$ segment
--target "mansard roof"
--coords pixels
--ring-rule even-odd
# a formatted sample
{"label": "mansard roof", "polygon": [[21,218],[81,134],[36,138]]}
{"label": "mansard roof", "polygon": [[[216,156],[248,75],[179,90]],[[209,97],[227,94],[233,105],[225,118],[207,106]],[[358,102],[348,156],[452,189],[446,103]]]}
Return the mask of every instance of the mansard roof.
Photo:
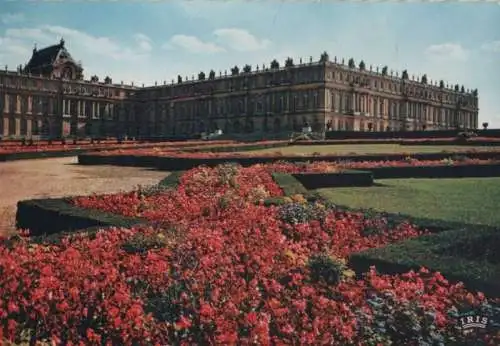
{"label": "mansard roof", "polygon": [[25,65],[25,70],[28,72],[35,70],[46,70],[47,68],[52,67],[57,58],[60,57],[64,58],[68,60],[73,61],[72,57],[66,49],[64,45],[64,41],[62,38],[59,44],[49,46],[45,48],[38,50],[36,48],[33,50],[33,54],[30,60],[26,66]]}

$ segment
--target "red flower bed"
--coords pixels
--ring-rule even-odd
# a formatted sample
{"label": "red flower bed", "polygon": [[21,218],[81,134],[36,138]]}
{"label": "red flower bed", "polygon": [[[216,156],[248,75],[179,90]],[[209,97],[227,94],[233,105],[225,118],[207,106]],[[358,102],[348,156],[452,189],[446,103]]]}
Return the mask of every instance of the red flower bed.
{"label": "red flower bed", "polygon": [[[147,189],[116,195],[83,197],[73,200],[76,205],[127,215],[141,216],[158,223],[155,228],[113,229],[102,231],[93,236],[79,235],[64,238],[59,245],[35,245],[26,240],[19,241],[10,247],[0,245],[0,332],[8,340],[19,342],[23,331],[30,331],[35,339],[48,339],[62,344],[185,345],[279,345],[298,344],[371,345],[375,344],[418,345],[421,341],[450,343],[452,336],[458,336],[448,312],[453,309],[483,305],[488,301],[482,294],[471,294],[461,285],[452,285],[440,275],[423,271],[391,276],[370,272],[362,280],[356,280],[343,261],[350,253],[417,236],[425,232],[409,224],[390,225],[383,218],[369,219],[359,213],[340,213],[319,204],[295,203],[269,207],[255,202],[269,196],[281,196],[282,192],[272,179],[270,172],[291,170],[287,164],[242,167],[224,165],[213,168],[199,167],[184,174],[177,189],[151,192]],[[322,169],[321,165],[295,165],[297,171]],[[500,338],[486,337],[490,344],[498,344]]]}
{"label": "red flower bed", "polygon": [[41,152],[64,151],[68,151],[78,149],[87,149],[91,150],[102,149],[113,149],[111,152],[115,149],[119,149],[138,150],[135,148],[161,148],[161,150],[169,150],[169,148],[173,148],[177,149],[185,147],[198,147],[202,148],[206,145],[219,145],[231,143],[231,141],[213,141],[207,142],[199,141],[152,143],[143,143],[135,141],[128,141],[121,143],[110,141],[102,141],[101,143],[79,142],[76,144],[63,144],[59,142],[52,144],[42,144],[26,145],[6,143],[0,143],[0,154],[11,154],[29,152]]}
{"label": "red flower bed", "polygon": [[[227,159],[253,157],[296,157],[313,156],[317,157],[326,156],[345,156],[345,154],[327,153],[290,154],[284,154],[278,150],[275,152],[258,152],[254,153],[244,152],[211,152],[207,151],[195,152],[181,151],[165,150],[164,148],[156,147],[157,148],[134,149],[129,149],[117,151],[102,151],[93,155],[108,156],[122,155],[139,156],[150,156],[175,158],[198,159],[223,158]],[[469,149],[465,148],[459,153],[478,152],[474,149]],[[357,155],[361,156],[369,154],[362,154],[350,153],[347,155]],[[488,151],[495,151],[500,150],[495,147]],[[402,152],[401,154],[411,156],[411,154]],[[256,144],[245,144],[245,146],[252,146]],[[234,145],[228,145],[228,147],[232,147]],[[454,152],[450,152],[451,155]]]}

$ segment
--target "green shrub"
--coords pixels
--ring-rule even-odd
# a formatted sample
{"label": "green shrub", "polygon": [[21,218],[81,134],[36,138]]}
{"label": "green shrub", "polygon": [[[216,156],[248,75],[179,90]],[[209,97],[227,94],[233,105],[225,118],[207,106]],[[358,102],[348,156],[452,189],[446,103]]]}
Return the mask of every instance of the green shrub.
{"label": "green shrub", "polygon": [[144,253],[148,251],[153,249],[157,249],[165,246],[167,242],[163,233],[151,234],[137,233],[128,240],[122,244],[122,249],[128,253]]}
{"label": "green shrub", "polygon": [[338,260],[331,257],[326,254],[319,254],[310,257],[307,265],[310,272],[310,277],[313,282],[323,282],[329,285],[335,285],[339,283],[342,279],[347,268],[344,262]]}

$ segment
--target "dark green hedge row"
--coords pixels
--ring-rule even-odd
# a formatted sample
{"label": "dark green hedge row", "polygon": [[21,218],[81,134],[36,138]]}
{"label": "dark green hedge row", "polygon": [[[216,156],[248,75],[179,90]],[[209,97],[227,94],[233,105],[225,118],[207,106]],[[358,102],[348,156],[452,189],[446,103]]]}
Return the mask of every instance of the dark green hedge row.
{"label": "dark green hedge row", "polygon": [[359,273],[366,272],[370,266],[376,266],[377,271],[390,274],[406,272],[412,269],[417,270],[422,266],[434,271],[442,272],[451,281],[462,281],[471,289],[481,291],[491,296],[500,296],[500,257],[498,251],[500,233],[497,229],[490,227],[465,227],[457,229],[425,236],[380,248],[367,250],[350,256],[350,265]]}
{"label": "dark green hedge row", "polygon": [[496,140],[486,141],[465,141],[461,139],[458,139],[453,141],[420,141],[415,143],[409,142],[400,142],[399,144],[402,146],[419,146],[423,145],[428,146],[444,146],[448,145],[455,146],[489,146],[496,147],[500,146],[500,141]]}
{"label": "dark green hedge row", "polygon": [[380,167],[365,169],[373,174],[374,179],[422,178],[451,178],[474,177],[496,177],[500,176],[500,163],[495,163],[491,164],[474,164],[452,165],[430,166],[417,166],[395,167]]}
{"label": "dark green hedge row", "polygon": [[[17,203],[16,223],[18,228],[23,229],[29,229],[32,236],[41,236],[53,234],[58,234],[62,232],[72,232],[93,227],[104,227],[108,226],[125,227],[131,227],[135,225],[146,223],[146,220],[138,218],[132,218],[105,212],[98,210],[80,208],[72,205],[69,198],[55,198],[53,199],[37,199],[21,201]],[[158,183],[159,187],[175,188],[178,184],[183,172],[174,172]]]}
{"label": "dark green hedge row", "polygon": [[243,166],[248,166],[261,163],[268,163],[280,161],[303,162],[328,161],[332,162],[343,161],[351,161],[355,162],[370,161],[400,161],[404,160],[409,156],[418,160],[441,160],[450,158],[450,156],[467,156],[468,158],[487,159],[500,159],[500,151],[486,151],[484,152],[457,152],[453,153],[445,152],[438,153],[396,154],[345,155],[303,156],[265,156],[214,158],[213,157],[201,158],[166,157],[130,155],[114,155],[104,156],[88,154],[82,154],[78,156],[78,163],[84,165],[99,165],[106,164],[111,165],[126,166],[149,167],[167,171],[188,170],[201,165],[214,166],[229,162],[237,163]]}
{"label": "dark green hedge row", "polygon": [[424,140],[416,142],[409,142],[408,140],[396,139],[345,139],[343,140],[335,140],[313,141],[297,141],[289,144],[292,145],[304,146],[333,145],[352,145],[375,144],[395,144],[403,146],[418,146],[422,145],[431,146],[500,146],[500,141],[496,140],[486,141],[465,141],[461,139],[451,140],[453,141],[445,140],[430,140],[426,141]]}
{"label": "dark green hedge row", "polygon": [[288,146],[290,144],[287,142],[281,142],[279,143],[260,143],[262,144],[257,143],[250,145],[240,146],[234,145],[236,146],[228,146],[230,145],[208,148],[192,148],[182,149],[183,152],[240,152],[258,150],[274,148],[280,148]]}
{"label": "dark green hedge row", "polygon": [[[438,138],[448,138],[455,137],[460,134],[464,130],[454,129],[449,130],[433,130],[411,131],[330,131],[325,133],[325,138],[328,139],[383,139],[398,138],[415,139]],[[480,137],[491,137],[496,138],[500,137],[500,129],[490,129],[486,130],[482,129],[477,129],[473,131]]]}
{"label": "dark green hedge row", "polygon": [[2,153],[0,155],[0,162],[13,161],[17,160],[38,159],[48,158],[76,156],[80,154],[96,150],[82,149],[72,149],[74,150],[58,151],[50,151],[30,152],[8,153],[10,154]]}
{"label": "dark green hedge row", "polygon": [[16,222],[17,227],[21,229],[29,229],[32,235],[38,235],[56,233],[63,231],[69,231],[82,229],[97,226],[107,226],[130,227],[137,224],[144,223],[144,220],[124,217],[96,210],[79,208],[71,204],[68,198],[57,198],[55,199],[39,199],[19,201],[17,205]]}
{"label": "dark green hedge row", "polygon": [[332,187],[352,187],[356,186],[358,187],[373,186],[373,174],[369,171],[345,170],[347,171],[332,173],[307,173],[295,174],[293,175],[305,188],[309,190]]}

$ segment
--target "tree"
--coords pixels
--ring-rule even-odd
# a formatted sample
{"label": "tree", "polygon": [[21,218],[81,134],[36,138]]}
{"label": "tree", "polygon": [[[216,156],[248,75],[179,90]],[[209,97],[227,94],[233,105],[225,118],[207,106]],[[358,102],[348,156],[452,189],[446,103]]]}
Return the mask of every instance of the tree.
{"label": "tree", "polygon": [[271,60],[270,67],[272,69],[279,69],[279,63],[275,58],[272,62]]}
{"label": "tree", "polygon": [[210,70],[208,79],[210,80],[214,80],[215,78],[215,72],[214,70]]}
{"label": "tree", "polygon": [[440,80],[439,82],[439,86],[442,90],[445,86],[444,81],[442,80]]}
{"label": "tree", "polygon": [[239,74],[239,70],[238,66],[234,66],[231,70],[231,75],[233,75],[234,76]]}
{"label": "tree", "polygon": [[92,83],[96,83],[100,80],[99,79],[97,75],[93,75],[90,80]]}
{"label": "tree", "polygon": [[289,57],[288,57],[285,62],[285,67],[293,67],[294,65],[293,59]]}
{"label": "tree", "polygon": [[177,80],[178,84],[181,84],[182,83],[182,79],[181,75],[178,75]]}
{"label": "tree", "polygon": [[424,74],[421,79],[421,83],[423,84],[427,84],[428,82],[427,76],[428,75]]}
{"label": "tree", "polygon": [[362,71],[364,71],[366,68],[365,64],[363,60],[361,60],[359,64],[359,69]]}
{"label": "tree", "polygon": [[205,74],[203,71],[198,74],[198,79],[201,80],[205,80]]}
{"label": "tree", "polygon": [[383,76],[387,76],[388,72],[388,66],[384,66],[382,69],[382,74]]}
{"label": "tree", "polygon": [[483,122],[482,125],[484,130],[488,130],[487,129],[489,125],[489,123],[487,122]]}
{"label": "tree", "polygon": [[320,58],[320,62],[325,63],[329,61],[329,56],[327,52],[325,51],[321,54]]}
{"label": "tree", "polygon": [[108,76],[106,76],[104,80],[104,83],[107,84],[112,84],[112,79]]}
{"label": "tree", "polygon": [[406,70],[405,69],[402,73],[402,79],[404,80],[408,80],[409,76],[408,75],[408,71]]}
{"label": "tree", "polygon": [[243,72],[246,73],[250,73],[251,71],[251,66],[247,64],[243,67]]}
{"label": "tree", "polygon": [[355,68],[355,63],[353,58],[350,58],[348,61],[348,67],[352,69]]}

